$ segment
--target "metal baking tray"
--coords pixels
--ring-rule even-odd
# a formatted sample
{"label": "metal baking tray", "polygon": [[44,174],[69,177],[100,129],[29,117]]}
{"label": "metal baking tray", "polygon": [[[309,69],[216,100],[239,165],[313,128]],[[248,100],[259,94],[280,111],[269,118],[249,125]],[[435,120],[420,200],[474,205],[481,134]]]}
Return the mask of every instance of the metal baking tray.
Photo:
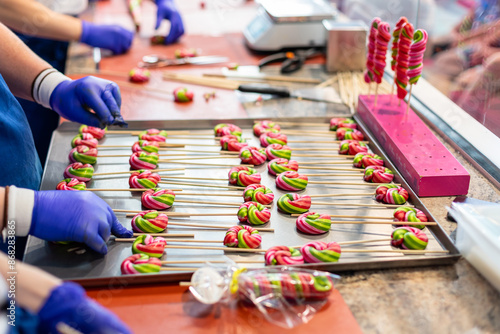
{"label": "metal baking tray", "polygon": [[[29,236],[24,262],[37,266],[62,279],[76,281],[85,286],[105,286],[177,281],[189,279],[191,273],[178,271],[146,275],[120,275],[120,263],[131,254],[131,243],[118,243],[110,239],[108,243],[109,253],[105,256],[101,256],[79,245],[58,245]],[[267,168],[265,164],[256,168],[262,174],[262,183],[272,189],[276,195],[273,203],[271,221],[261,227],[271,227],[275,229],[275,233],[262,233],[263,240],[261,247],[265,249],[278,245],[296,246],[315,240],[338,242],[374,238],[390,237],[393,225],[348,224],[336,225],[328,234],[312,236],[299,233],[295,227],[295,218],[277,211],[276,201],[285,191],[276,189],[274,178],[267,173]],[[425,230],[429,238],[428,250],[449,250],[448,254],[409,255],[380,253],[343,253],[338,263],[303,266],[334,272],[389,268],[412,267],[451,264],[459,258],[459,253],[443,229],[438,225],[429,227]],[[64,122],[54,133],[40,190],[53,190],[63,177],[63,172],[68,163],[71,139],[77,134],[78,124]],[[130,129],[139,129],[157,128],[169,130],[191,130],[205,133],[218,123],[229,122],[241,127],[254,146],[259,146],[258,140],[252,133],[253,119],[224,120],[140,121],[130,122]],[[232,253],[220,251],[167,249],[162,260],[204,260],[208,261],[229,259],[263,259],[263,254]],[[180,218],[187,222],[225,224],[229,227],[238,224],[236,213],[238,207],[208,206],[179,203],[167,211],[184,212],[234,212],[234,216]],[[395,171],[395,182],[401,183],[410,195],[410,203],[425,212],[431,221],[436,221],[398,172],[361,120],[355,117],[362,131],[370,142],[370,149],[385,158],[387,167]],[[102,192],[97,194],[115,209],[141,210],[140,194],[125,192]],[[348,209],[340,207],[314,206],[314,199],[311,211],[338,214],[387,216],[392,214],[392,210],[360,207]],[[374,192],[375,186],[361,186],[311,185],[303,192],[307,194],[321,194],[355,192]],[[130,147],[138,138],[131,136],[108,135],[99,142],[104,145],[121,144],[130,146],[122,149],[99,149],[100,154],[130,154]],[[198,229],[170,226],[168,233],[195,233],[195,239],[223,240],[225,230]],[[128,157],[118,158],[99,158],[94,172],[129,171]],[[128,188],[128,173],[124,176],[96,177],[88,184],[88,188]],[[193,166],[185,172],[190,176],[222,178],[227,177],[229,167],[211,168]],[[316,200],[352,203],[376,203],[373,198],[362,198],[351,197],[345,198],[321,198]],[[201,194],[226,191],[221,189],[173,185],[166,187],[176,189],[195,190]],[[392,249],[388,241],[374,244],[361,244],[343,247],[370,249]],[[329,118],[323,117],[287,118],[286,121],[303,122],[324,122],[327,131]],[[216,143],[212,138],[193,140],[170,137],[167,142],[178,143]],[[188,198],[202,200],[242,202],[238,197],[200,197]],[[308,127],[293,127],[305,131],[301,136],[289,136],[290,140],[299,139],[324,140],[326,138],[307,136]],[[123,214],[116,214],[123,225],[130,228],[132,220]],[[328,178],[310,177],[310,180],[344,180],[344,178]],[[236,165],[240,163],[238,157],[223,161]],[[311,147],[312,143],[300,144],[294,143],[292,147]],[[299,162],[311,161],[316,158],[295,158]],[[160,164],[160,168],[179,167],[179,165]],[[216,147],[199,147],[200,150],[220,150]],[[307,173],[327,173],[327,171],[303,170]],[[248,264],[247,267],[259,267],[265,264]],[[216,184],[228,184],[221,181],[206,182]],[[353,181],[362,179],[361,172],[359,178],[348,178]],[[350,161],[346,160],[345,168],[351,166]],[[332,154],[338,151],[333,145]],[[313,144],[328,147],[329,144]],[[72,208],[67,208],[69,216]],[[219,160],[206,160],[214,163]],[[183,265],[192,267],[197,265]]]}

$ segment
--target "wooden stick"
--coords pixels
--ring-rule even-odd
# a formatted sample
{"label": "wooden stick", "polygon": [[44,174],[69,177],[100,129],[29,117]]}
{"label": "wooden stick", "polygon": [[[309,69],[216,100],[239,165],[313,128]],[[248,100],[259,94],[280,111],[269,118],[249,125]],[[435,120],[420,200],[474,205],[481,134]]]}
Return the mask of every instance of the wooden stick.
{"label": "wooden stick", "polygon": [[205,194],[197,192],[191,192],[193,193],[187,192],[182,192],[178,194],[175,195],[177,196],[181,195],[186,196],[222,196],[239,197],[241,198],[242,197],[242,193],[232,192],[228,192],[230,191],[223,193],[215,193]]}
{"label": "wooden stick", "polygon": [[[133,237],[137,237],[141,235],[150,235],[156,237],[193,237],[193,239],[195,235],[194,234],[182,233],[178,233],[174,234],[170,233],[133,233]],[[133,238],[132,239],[133,241]]]}
{"label": "wooden stick", "polygon": [[[317,143],[334,144],[338,144],[342,142],[341,140],[324,141],[320,141],[302,140],[289,140],[286,142],[291,143]],[[369,142],[367,141],[358,141],[361,143],[369,144]]]}
{"label": "wooden stick", "polygon": [[[96,147],[101,148],[131,148],[131,145],[99,145]],[[167,143],[169,144],[164,143],[162,143],[166,145],[161,145],[159,146],[164,147],[181,148],[185,147],[185,144],[173,144]]]}
{"label": "wooden stick", "polygon": [[[331,218],[339,218],[358,219],[382,219],[386,220],[387,219],[393,221],[394,219],[394,217],[385,217],[373,216],[353,215],[330,215]],[[297,217],[301,215],[302,214],[293,214],[291,216],[293,217]]]}
{"label": "wooden stick", "polygon": [[[363,186],[379,187],[377,186],[381,185],[379,183],[361,182],[341,182],[321,181],[308,181],[309,184],[324,184],[343,185]],[[396,185],[400,186],[400,184],[393,184]]]}
{"label": "wooden stick", "polygon": [[[241,166],[243,165],[227,164],[213,164],[207,163],[189,162],[185,162],[174,160],[170,160],[164,163],[166,163],[168,162],[170,164],[187,164],[197,166],[197,165],[202,166],[221,167],[229,167],[229,168],[237,166]],[[250,167],[255,167],[252,165],[246,165],[246,164],[243,166]],[[185,168],[188,169],[189,167]]]}
{"label": "wooden stick", "polygon": [[328,174],[301,174],[310,177],[359,177],[362,176],[358,173],[354,174],[342,173],[332,173]]}
{"label": "wooden stick", "polygon": [[[335,139],[336,137],[336,132],[322,131],[315,131],[307,130],[307,136],[316,137],[322,137]],[[287,135],[292,136],[301,136],[305,135],[305,131],[293,130],[281,130],[280,132]]]}
{"label": "wooden stick", "polygon": [[[280,126],[281,125],[290,126],[301,126],[320,127],[324,127],[329,126],[329,123],[327,122],[323,123],[319,123],[303,122],[305,123],[297,122],[293,122],[279,121]],[[255,120],[254,123],[259,122],[259,120]]]}
{"label": "wooden stick", "polygon": [[[223,241],[217,240],[206,240],[186,239],[169,239],[166,241],[171,242],[177,242],[196,243],[223,243]],[[132,242],[137,238],[115,238],[115,241],[118,242]],[[158,236],[163,236],[160,232]],[[152,235],[153,237],[153,234],[149,234]]]}
{"label": "wooden stick", "polygon": [[318,160],[316,161],[309,161],[299,162],[299,164],[300,166],[305,165],[316,165],[320,164],[337,165],[352,165],[352,162],[348,161],[330,161]]}
{"label": "wooden stick", "polygon": [[226,247],[208,246],[191,246],[171,245],[167,245],[166,244],[165,249],[189,249],[210,250],[221,250],[231,252],[235,252],[256,253],[264,253],[268,250],[264,249],[259,249],[237,248]]}
{"label": "wooden stick", "polygon": [[[208,262],[211,263],[226,263],[229,261],[221,260],[170,260],[168,261],[161,261],[162,266],[163,265],[182,264],[203,264]],[[265,261],[263,260],[236,260],[235,263],[265,263]]]}
{"label": "wooden stick", "polygon": [[[139,135],[144,130],[106,130],[106,134],[118,134],[122,135],[126,134],[135,135]],[[189,131],[185,130],[169,130],[167,131],[168,135],[189,135],[193,134]]]}
{"label": "wooden stick", "polygon": [[[189,223],[185,223],[173,222],[169,221],[168,224],[169,225],[187,227],[196,227],[205,228],[222,229],[227,230],[233,226],[234,226],[234,224],[230,225],[211,225],[203,224]],[[274,229],[272,228],[253,228],[260,232],[270,232],[274,233]]]}
{"label": "wooden stick", "polygon": [[[192,213],[178,212],[174,212],[158,211],[164,213],[168,216],[171,217],[184,217],[205,216],[232,216],[236,215],[236,212],[226,213],[228,212],[207,213]],[[120,209],[113,209],[114,212],[130,213],[134,213],[136,214],[144,211],[145,210],[140,211],[136,210]]]}
{"label": "wooden stick", "polygon": [[373,197],[374,195],[374,193],[343,193],[339,194],[323,194],[307,195],[312,198],[331,197],[337,197],[360,196],[366,196]]}
{"label": "wooden stick", "polygon": [[368,253],[372,252],[377,253],[391,253],[412,254],[418,254],[435,253],[442,254],[449,253],[449,251],[445,250],[409,250],[389,249],[391,250],[383,249],[378,250],[372,249],[342,249],[342,253]]}
{"label": "wooden stick", "polygon": [[337,158],[348,159],[352,159],[355,157],[350,155],[332,154],[293,154],[293,157],[308,157],[327,158]]}
{"label": "wooden stick", "polygon": [[[114,172],[96,173],[93,174],[93,176],[116,175],[123,174],[131,174],[137,171],[135,170],[130,170],[132,171]],[[178,171],[182,171],[186,169],[184,168],[172,168],[170,169],[161,169],[151,170],[151,172],[159,172]]]}
{"label": "wooden stick", "polygon": [[[146,188],[112,188],[87,188],[86,191],[97,191],[95,192],[104,191],[122,191],[139,192],[143,192],[151,189]],[[170,189],[173,191],[182,191],[182,189]]]}
{"label": "wooden stick", "polygon": [[172,177],[168,176],[163,177],[166,179],[179,179],[196,180],[200,180],[219,181],[228,181],[228,178],[217,178],[203,177],[199,177],[181,176],[174,176]]}
{"label": "wooden stick", "polygon": [[411,98],[412,96],[412,90],[413,84],[411,84],[410,87],[408,101],[407,103],[406,114],[407,115],[409,111]]}
{"label": "wooden stick", "polygon": [[405,222],[385,221],[372,221],[366,220],[368,221],[333,221],[330,223],[335,224],[376,224],[403,225],[417,225],[434,226],[438,224],[434,222]]}
{"label": "wooden stick", "polygon": [[319,79],[300,77],[295,77],[280,75],[272,76],[274,75],[256,74],[257,75],[248,74],[248,75],[236,73],[229,76],[224,75],[226,74],[212,73],[204,73],[203,75],[204,77],[227,78],[237,78],[257,80],[268,81],[292,82],[299,83],[312,83],[310,84],[322,83]]}
{"label": "wooden stick", "polygon": [[[205,205],[213,205],[230,206],[234,206],[239,207],[244,203],[226,202],[216,202],[210,201],[190,200],[185,200],[179,199],[181,200],[176,199],[175,202],[180,203],[202,204]],[[265,206],[268,207],[270,206]]]}
{"label": "wooden stick", "polygon": [[201,156],[197,157],[188,157],[184,158],[166,159],[159,159],[158,161],[159,163],[176,161],[191,160],[199,160],[218,159],[239,159],[238,157],[234,156]]}
{"label": "wooden stick", "polygon": [[[98,158],[114,158],[125,157],[130,158],[131,154],[124,154],[122,155],[97,155]],[[182,152],[178,154],[158,154],[162,157],[172,157],[187,156],[186,153]],[[183,157],[181,157],[177,159],[181,159]]]}
{"label": "wooden stick", "polygon": [[171,267],[169,268],[164,267],[160,268],[160,271],[172,272],[173,270],[174,272],[181,271],[195,271],[199,269],[199,267]]}
{"label": "wooden stick", "polygon": [[375,242],[381,242],[392,241],[392,238],[378,238],[380,239],[376,239],[358,240],[352,241],[338,242],[338,244],[342,246],[343,245],[359,244]]}
{"label": "wooden stick", "polygon": [[[323,170],[342,171],[348,171],[355,172],[364,173],[364,170],[362,169],[351,167],[353,168],[349,168],[331,167],[325,167],[315,166],[309,167],[311,166],[306,166],[304,167],[300,166],[300,169],[319,170]],[[300,164],[303,165],[303,164],[304,163]]]}
{"label": "wooden stick", "polygon": [[[336,206],[357,207],[370,207],[382,209],[392,208],[396,208],[401,206],[402,205],[392,204],[380,203],[376,204],[372,204],[354,203],[341,203],[321,202],[312,202],[312,205],[323,205]],[[407,204],[404,206],[409,206],[414,207],[412,206]]]}
{"label": "wooden stick", "polygon": [[222,188],[239,190],[243,190],[246,188],[244,187],[233,186],[213,185],[202,184],[190,183],[183,182],[169,181],[170,182],[163,181],[158,182],[161,184],[167,184],[184,185],[201,187],[218,188]]}

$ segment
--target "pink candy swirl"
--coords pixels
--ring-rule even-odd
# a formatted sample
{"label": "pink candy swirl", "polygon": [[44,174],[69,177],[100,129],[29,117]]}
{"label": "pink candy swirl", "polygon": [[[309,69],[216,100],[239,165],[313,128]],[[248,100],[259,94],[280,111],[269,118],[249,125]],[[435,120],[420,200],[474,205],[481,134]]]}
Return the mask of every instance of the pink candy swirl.
{"label": "pink candy swirl", "polygon": [[382,79],[384,71],[386,64],[386,56],[389,42],[391,38],[390,29],[390,25],[386,22],[381,22],[378,26],[378,32],[376,41],[375,58],[373,73],[375,77],[375,80],[378,84],[382,83]]}
{"label": "pink candy swirl", "polygon": [[263,133],[260,137],[260,142],[263,147],[266,147],[272,144],[276,144],[285,145],[287,144],[287,136],[283,134],[279,133],[278,133],[266,132],[268,133]]}
{"label": "pink candy swirl", "polygon": [[71,178],[72,179],[67,178],[59,182],[56,187],[56,190],[68,190],[75,191],[86,190],[86,185],[85,183],[78,180],[79,179]]}
{"label": "pink candy swirl", "polygon": [[144,147],[153,147],[159,149],[160,145],[159,146],[159,142],[153,141],[136,141],[132,146],[132,152],[151,152],[142,148]]}
{"label": "pink candy swirl", "polygon": [[393,41],[391,51],[392,60],[391,61],[391,68],[394,72],[395,71],[397,62],[398,48],[399,40],[401,32],[403,27],[408,21],[406,17],[401,17],[396,24],[395,28],[393,32]]}
{"label": "pink candy swirl", "polygon": [[329,243],[318,241],[308,243],[301,247],[301,252],[306,263],[325,263],[338,262],[341,254],[341,249],[340,245],[336,242],[329,242]]}
{"label": "pink candy swirl", "polygon": [[426,31],[422,29],[418,29],[420,30],[415,31],[413,38],[413,42],[410,48],[409,57],[409,68],[407,72],[408,79],[410,84],[416,84],[421,76],[422,71],[423,67],[423,59],[427,41],[428,39],[428,35]]}
{"label": "pink candy swirl", "polygon": [[241,137],[234,135],[225,135],[221,137],[220,142],[222,149],[225,150],[238,152],[244,147],[248,146],[248,143],[244,142]]}
{"label": "pink candy swirl", "polygon": [[360,141],[364,140],[364,135],[358,130],[350,128],[338,128],[336,132],[336,136],[338,140],[345,140],[343,139],[349,140],[353,140]]}
{"label": "pink candy swirl", "polygon": [[243,163],[256,165],[257,166],[263,164],[267,159],[267,157],[264,149],[260,149],[255,147],[247,146],[241,149],[239,153],[239,156],[242,162]]}
{"label": "pink candy swirl", "polygon": [[162,130],[155,129],[153,128],[154,129],[149,129],[140,133],[138,137],[142,140],[151,141],[162,142],[166,142],[167,134],[167,132]]}
{"label": "pink candy swirl", "polygon": [[230,228],[226,233],[223,242],[224,245],[228,247],[249,248],[254,249],[260,246],[262,240],[261,236],[257,230],[249,226],[243,225],[245,226],[234,226]]}
{"label": "pink candy swirl", "polygon": [[276,179],[276,186],[280,189],[287,191],[298,191],[303,190],[307,187],[308,181],[308,177],[293,171],[290,171],[279,174]]}
{"label": "pink candy swirl", "polygon": [[[147,169],[151,170],[156,168],[159,155],[156,153],[138,152],[134,152],[131,156],[129,160],[130,165],[132,169],[136,170]],[[155,157],[156,155],[156,159],[152,159],[151,158],[151,162],[148,162],[148,157]]]}
{"label": "pink candy swirl", "polygon": [[79,130],[81,134],[88,133],[92,135],[95,138],[99,140],[103,138],[105,135],[106,129],[102,129],[95,127],[84,125],[82,125]]}
{"label": "pink candy swirl", "polygon": [[82,146],[80,145],[86,146],[90,148],[97,148],[98,146],[98,140],[93,136],[89,133],[82,133],[82,134],[75,136],[73,140],[72,141],[72,147]]}
{"label": "pink candy swirl", "polygon": [[253,201],[265,205],[271,204],[274,199],[274,193],[270,189],[263,185],[259,184],[251,184],[245,188],[243,193],[244,201],[246,202]]}
{"label": "pink candy swirl", "polygon": [[414,33],[414,29],[411,23],[406,23],[402,28],[399,38],[397,59],[396,68],[396,76],[397,94],[399,99],[404,99],[407,94],[406,88],[408,83],[408,78],[407,74],[409,63],[409,56],[410,48],[412,41]]}
{"label": "pink candy swirl", "polygon": [[275,123],[275,122],[267,120],[263,120],[265,121],[260,121],[254,124],[253,129],[254,135],[258,137],[264,133],[267,132],[278,132],[281,130],[280,125]]}
{"label": "pink candy swirl", "polygon": [[304,259],[302,255],[299,250],[290,247],[284,246],[275,246],[268,249],[265,254],[265,259],[266,265],[296,265],[304,263]]}
{"label": "pink candy swirl", "polygon": [[159,272],[161,267],[161,262],[158,258],[154,257],[150,257],[144,254],[135,254],[128,257],[122,262],[121,267],[121,273],[125,275],[130,274],[155,273]]}
{"label": "pink candy swirl", "polygon": [[168,189],[160,189],[151,189],[144,192],[141,197],[141,202],[143,206],[149,209],[157,210],[161,210],[168,209],[174,204],[175,198],[175,194],[172,190]]}
{"label": "pink candy swirl", "polygon": [[396,204],[400,205],[405,204],[409,197],[408,192],[404,188],[397,186],[393,184],[380,184],[376,189],[375,195],[376,200],[389,204]]}
{"label": "pink candy swirl", "polygon": [[374,73],[373,75],[375,56],[376,42],[378,31],[378,26],[382,20],[377,17],[373,19],[370,29],[369,36],[366,67],[367,68],[364,74],[364,79],[366,83],[371,83],[374,79]]}
{"label": "pink candy swirl", "polygon": [[261,181],[261,175],[254,169],[249,167],[241,166],[238,166],[231,168],[228,174],[229,183],[234,185],[243,186],[245,187],[252,184],[259,184]]}
{"label": "pink candy swirl", "polygon": [[363,180],[367,182],[378,183],[389,183],[394,179],[394,175],[392,171],[389,169],[385,167],[379,166],[368,166],[365,168]]}
{"label": "pink candy swirl", "polygon": [[155,188],[161,179],[160,175],[156,173],[153,173],[149,170],[140,170],[132,173],[129,179],[129,186],[132,188],[137,188],[146,189]]}

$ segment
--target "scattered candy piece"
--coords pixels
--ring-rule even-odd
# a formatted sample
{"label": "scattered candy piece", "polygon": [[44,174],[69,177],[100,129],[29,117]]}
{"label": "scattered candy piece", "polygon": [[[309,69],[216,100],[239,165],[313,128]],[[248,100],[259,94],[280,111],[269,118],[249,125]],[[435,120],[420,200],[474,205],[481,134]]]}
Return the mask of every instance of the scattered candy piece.
{"label": "scattered candy piece", "polygon": [[148,82],[150,79],[151,74],[149,70],[140,68],[133,68],[129,73],[129,79],[131,82],[140,83]]}
{"label": "scattered candy piece", "polygon": [[189,102],[193,101],[194,95],[195,94],[191,91],[190,91],[185,87],[177,87],[173,92],[175,102],[180,102],[184,103],[185,102]]}

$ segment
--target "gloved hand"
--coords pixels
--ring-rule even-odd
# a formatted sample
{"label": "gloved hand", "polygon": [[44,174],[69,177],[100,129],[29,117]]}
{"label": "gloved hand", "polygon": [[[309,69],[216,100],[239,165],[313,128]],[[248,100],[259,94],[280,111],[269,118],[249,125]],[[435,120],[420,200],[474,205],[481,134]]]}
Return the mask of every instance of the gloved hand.
{"label": "gloved hand", "polygon": [[[120,114],[121,98],[119,87],[113,82],[90,76],[71,81],[63,81],[56,86],[50,97],[50,105],[53,110],[63,117],[71,121],[102,128],[107,125],[127,125]],[[91,113],[88,108],[92,109],[96,113]]]}
{"label": "gloved hand", "polygon": [[48,241],[74,241],[87,244],[90,248],[102,254],[107,254],[107,249],[106,242],[109,238],[111,233],[118,237],[131,238],[133,233],[122,226],[107,203],[93,193],[86,191],[55,191],[35,191],[34,204],[31,224],[29,234]]}
{"label": "gloved hand", "polygon": [[59,333],[56,326],[61,322],[83,333],[101,333],[105,334],[114,333],[121,333],[125,334],[132,333],[130,329],[115,315],[103,307],[86,296],[84,289],[75,283],[69,282],[65,282],[53,289],[45,303],[38,312],[39,320],[38,333]]}
{"label": "gloved hand", "polygon": [[178,40],[184,33],[184,28],[183,24],[182,19],[175,5],[173,0],[156,0],[157,8],[157,20],[156,24],[155,29],[158,29],[163,19],[169,20],[171,24],[170,31],[168,35],[165,40],[165,44],[171,44]]}
{"label": "gloved hand", "polygon": [[93,46],[111,50],[115,54],[122,54],[129,50],[134,36],[133,32],[116,25],[100,25],[87,22],[82,20],[82,33],[80,38],[80,42]]}

